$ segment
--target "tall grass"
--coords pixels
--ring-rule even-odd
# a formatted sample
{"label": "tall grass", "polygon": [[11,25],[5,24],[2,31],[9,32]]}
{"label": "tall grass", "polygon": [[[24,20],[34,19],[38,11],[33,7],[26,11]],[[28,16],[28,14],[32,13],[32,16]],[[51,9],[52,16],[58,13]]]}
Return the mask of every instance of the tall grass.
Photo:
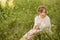
{"label": "tall grass", "polygon": [[[15,7],[13,6],[14,7],[12,10],[8,5],[8,2],[7,2],[7,5],[6,8],[3,8],[1,7],[1,3],[0,3],[0,40],[19,40],[25,33],[28,32],[30,29],[33,28],[33,25],[34,25],[34,19],[37,14],[37,8],[38,8],[38,6],[43,5],[43,6],[46,6],[47,9],[47,15],[50,17],[51,20],[51,24],[52,24],[53,38],[51,39],[49,38],[49,36],[48,37],[46,33],[43,34],[43,33],[41,35],[39,33],[35,35],[35,37],[31,38],[30,40],[40,40],[41,37],[41,40],[60,40],[60,35],[59,35],[59,32],[60,32],[60,22],[59,22],[60,21],[60,18],[59,17],[60,17],[60,14],[59,14],[60,13],[60,2],[59,2],[60,0],[14,0],[14,5],[15,5]],[[39,36],[42,36],[42,37]],[[40,38],[39,37],[40,37]]]}

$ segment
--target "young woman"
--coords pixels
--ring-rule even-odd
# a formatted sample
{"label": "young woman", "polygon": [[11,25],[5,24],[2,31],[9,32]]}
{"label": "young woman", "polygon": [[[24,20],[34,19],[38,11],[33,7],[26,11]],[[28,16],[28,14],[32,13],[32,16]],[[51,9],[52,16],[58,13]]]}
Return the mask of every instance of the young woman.
{"label": "young woman", "polygon": [[42,6],[38,8],[38,14],[35,18],[35,21],[33,29],[40,29],[41,30],[45,27],[51,27],[50,19],[46,14],[46,8]]}
{"label": "young woman", "polygon": [[27,40],[31,38],[33,34],[36,34],[34,33],[39,32],[43,30],[43,29],[48,27],[50,29],[46,30],[47,32],[50,31],[51,33],[51,26],[50,19],[46,14],[46,8],[42,6],[41,6],[39,7],[38,8],[38,14],[35,18],[34,26],[33,29],[32,29],[21,38],[20,40],[25,40],[26,39]]}

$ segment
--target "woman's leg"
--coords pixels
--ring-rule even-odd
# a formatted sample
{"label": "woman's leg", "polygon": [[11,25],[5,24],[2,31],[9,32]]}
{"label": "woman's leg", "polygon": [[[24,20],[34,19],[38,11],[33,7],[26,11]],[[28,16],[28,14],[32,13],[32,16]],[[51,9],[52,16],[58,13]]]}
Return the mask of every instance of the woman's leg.
{"label": "woman's leg", "polygon": [[24,37],[24,39],[28,40],[29,39],[36,33],[40,31],[41,30],[32,29],[26,33],[23,37],[23,38],[20,38],[23,39]]}
{"label": "woman's leg", "polygon": [[33,29],[32,29],[24,36],[28,39],[29,39],[35,34],[37,30]]}

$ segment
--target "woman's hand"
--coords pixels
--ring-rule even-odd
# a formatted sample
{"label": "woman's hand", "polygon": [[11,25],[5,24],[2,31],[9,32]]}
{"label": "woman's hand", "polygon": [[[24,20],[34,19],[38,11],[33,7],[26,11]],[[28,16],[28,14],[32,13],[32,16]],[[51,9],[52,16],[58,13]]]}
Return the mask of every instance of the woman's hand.
{"label": "woman's hand", "polygon": [[39,30],[40,28],[39,29],[40,23],[38,23],[33,29]]}

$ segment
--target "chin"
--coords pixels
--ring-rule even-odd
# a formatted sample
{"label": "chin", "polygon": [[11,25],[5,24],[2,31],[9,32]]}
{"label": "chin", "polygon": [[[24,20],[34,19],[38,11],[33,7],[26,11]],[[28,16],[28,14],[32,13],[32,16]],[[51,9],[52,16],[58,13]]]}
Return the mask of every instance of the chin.
{"label": "chin", "polygon": [[47,17],[45,16],[41,17],[43,18]]}

